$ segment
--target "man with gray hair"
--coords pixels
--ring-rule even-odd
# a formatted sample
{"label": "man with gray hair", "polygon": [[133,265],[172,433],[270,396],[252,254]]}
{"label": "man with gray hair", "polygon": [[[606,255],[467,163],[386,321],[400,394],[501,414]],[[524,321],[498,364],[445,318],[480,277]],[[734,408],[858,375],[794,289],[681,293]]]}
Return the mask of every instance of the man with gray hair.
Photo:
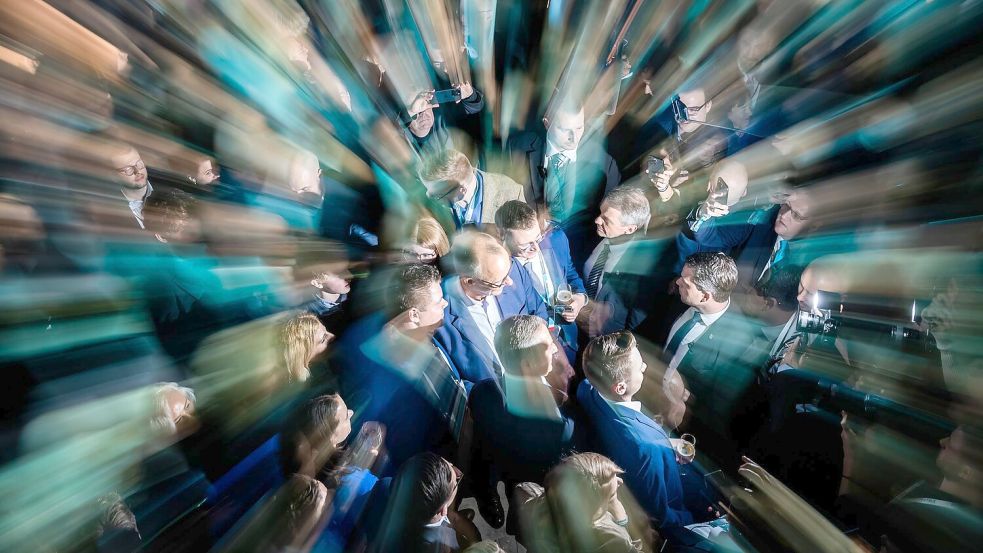
{"label": "man with gray hair", "polygon": [[587,294],[594,306],[589,310],[588,321],[589,333],[591,337],[637,327],[646,316],[646,310],[640,296],[642,279],[651,272],[646,265],[655,259],[642,250],[642,241],[637,239],[643,236],[650,216],[649,202],[641,189],[629,186],[613,189],[603,200],[600,207],[600,214],[594,221],[597,234],[603,239],[594,249],[584,266],[584,281]]}
{"label": "man with gray hair", "polygon": [[459,236],[452,247],[451,255],[457,274],[444,280],[443,286],[448,305],[443,323],[436,333],[435,339],[450,355],[455,366],[460,367],[465,380],[474,383],[487,379],[498,379],[504,370],[494,347],[495,330],[501,321],[511,316],[523,314],[536,315],[544,319],[548,316],[542,297],[537,293],[527,270],[520,264],[513,261],[504,247],[494,238],[488,234],[472,232]]}
{"label": "man with gray hair", "polygon": [[546,473],[572,446],[574,422],[562,405],[566,395],[563,390],[557,390],[546,380],[552,369],[552,360],[559,350],[544,320],[536,315],[516,315],[503,320],[498,326],[495,336],[495,348],[504,369],[502,381],[486,380],[472,388],[469,403],[474,420],[475,450],[475,466],[472,471],[476,484],[476,494],[482,514],[497,514],[497,481],[505,480],[508,498],[515,484],[526,481],[541,482]]}

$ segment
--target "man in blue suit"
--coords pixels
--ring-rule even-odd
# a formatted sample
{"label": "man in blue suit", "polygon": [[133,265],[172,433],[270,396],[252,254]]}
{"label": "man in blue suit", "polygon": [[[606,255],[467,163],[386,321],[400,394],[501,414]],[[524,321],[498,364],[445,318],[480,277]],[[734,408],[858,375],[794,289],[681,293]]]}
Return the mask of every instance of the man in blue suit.
{"label": "man in blue suit", "polygon": [[749,286],[768,280],[773,272],[787,265],[806,266],[810,260],[805,257],[806,252],[801,243],[801,237],[815,230],[818,225],[814,207],[815,201],[805,188],[795,189],[785,196],[781,204],[751,211],[731,211],[747,193],[748,175],[744,164],[726,159],[714,168],[708,185],[709,197],[690,213],[677,239],[678,259],[676,269],[681,272],[683,261],[692,254],[706,252],[723,252],[735,259],[740,270],[741,278],[740,285]]}
{"label": "man in blue suit", "polygon": [[433,341],[433,333],[442,323],[446,304],[440,285],[440,275],[436,268],[426,265],[411,265],[398,272],[394,287],[393,304],[388,313],[373,314],[353,323],[336,348],[339,359],[341,392],[357,415],[352,424],[352,432],[357,434],[364,422],[376,421],[385,427],[384,444],[388,459],[379,470],[379,476],[392,476],[403,461],[423,451],[434,451],[453,459],[467,404],[467,392],[457,367],[443,349]]}
{"label": "man in blue suit", "polygon": [[499,379],[503,371],[502,366],[494,347],[495,329],[502,320],[515,315],[527,314],[547,318],[546,305],[533,286],[530,275],[522,265],[512,262],[506,250],[490,235],[476,232],[462,235],[456,240],[451,252],[452,259],[458,275],[444,279],[443,288],[448,304],[443,324],[436,331],[435,340],[449,355],[453,364],[460,368],[463,379],[473,384],[488,379]]}
{"label": "man in blue suit", "polygon": [[643,360],[634,335],[627,330],[593,338],[584,353],[584,366],[587,379],[579,385],[577,397],[587,419],[593,428],[598,450],[624,469],[623,479],[640,504],[657,523],[659,528],[670,528],[693,524],[694,518],[684,505],[682,484],[675,453],[671,446],[669,434],[661,425],[643,413],[641,403],[633,399],[641,388],[647,366]]}
{"label": "man in blue suit", "polygon": [[[515,261],[524,266],[531,276],[534,288],[548,307],[549,325],[559,327],[561,342],[569,361],[573,364],[577,349],[577,333],[576,318],[588,300],[583,281],[572,260],[569,244],[565,232],[557,226],[549,226],[544,230],[536,213],[528,204],[517,200],[504,203],[495,214],[495,222],[501,234],[504,245]],[[564,303],[557,293],[563,289],[570,291],[570,298]]]}

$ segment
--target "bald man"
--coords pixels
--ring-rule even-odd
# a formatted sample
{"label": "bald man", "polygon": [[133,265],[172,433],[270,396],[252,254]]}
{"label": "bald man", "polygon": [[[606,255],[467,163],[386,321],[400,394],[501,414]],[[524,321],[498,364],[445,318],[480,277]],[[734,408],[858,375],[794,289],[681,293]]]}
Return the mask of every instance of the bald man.
{"label": "bald man", "polygon": [[494,346],[495,331],[500,321],[516,315],[537,315],[545,320],[548,316],[545,303],[535,289],[530,275],[522,265],[513,261],[507,250],[491,235],[476,232],[463,234],[455,242],[450,254],[457,274],[444,280],[443,286],[448,305],[443,323],[434,338],[448,353],[456,367],[460,367],[463,378],[473,384],[488,379],[499,379],[502,374],[502,366]]}

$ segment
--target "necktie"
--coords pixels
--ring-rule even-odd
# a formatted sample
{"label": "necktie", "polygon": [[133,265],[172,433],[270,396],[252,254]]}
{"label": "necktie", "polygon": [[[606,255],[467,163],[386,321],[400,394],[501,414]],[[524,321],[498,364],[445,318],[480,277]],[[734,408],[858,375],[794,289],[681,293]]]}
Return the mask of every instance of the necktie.
{"label": "necktie", "polygon": [[603,273],[610,251],[610,247],[609,242],[605,241],[599,254],[588,276],[588,280],[586,286],[586,291],[590,299],[595,299],[599,288],[600,279]]}
{"label": "necktie", "polygon": [[685,322],[676,332],[665,349],[666,357],[667,360],[671,361],[677,352],[683,340],[697,324],[701,322],[701,315],[699,312],[695,312],[692,318]]}
{"label": "necktie", "polygon": [[551,214],[561,220],[565,209],[564,193],[565,179],[564,169],[566,159],[563,154],[559,153],[553,155],[550,159],[545,187],[546,203]]}
{"label": "necktie", "polygon": [[788,251],[788,244],[786,240],[779,238],[777,248],[773,253],[769,263],[759,279],[759,282],[766,283],[770,278],[786,255]]}

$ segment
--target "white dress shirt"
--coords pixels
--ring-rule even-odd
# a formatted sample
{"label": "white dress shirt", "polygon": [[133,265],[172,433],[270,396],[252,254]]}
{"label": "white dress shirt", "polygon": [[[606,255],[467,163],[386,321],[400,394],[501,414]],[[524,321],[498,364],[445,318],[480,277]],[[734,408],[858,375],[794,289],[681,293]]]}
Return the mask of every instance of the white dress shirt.
{"label": "white dress shirt", "polygon": [[486,340],[495,358],[496,364],[500,366],[501,364],[494,346],[495,330],[502,319],[497,297],[489,295],[483,302],[476,301],[466,295],[460,283],[460,279],[456,279],[452,291],[462,300],[472,318],[482,335]]}
{"label": "white dress shirt", "polygon": [[[688,334],[683,338],[675,354],[669,363],[666,373],[667,378],[676,370],[683,359],[689,351],[689,345],[703,335],[709,327],[722,317],[730,307],[730,300],[728,300],[724,309],[716,313],[710,314],[702,314],[700,322],[695,324]],[[667,345],[671,342],[676,333],[687,321],[691,319],[696,312],[695,308],[691,307],[681,314],[674,323],[667,338]]]}
{"label": "white dress shirt", "polygon": [[518,262],[525,267],[532,277],[533,283],[536,290],[543,298],[548,305],[553,305],[555,298],[556,286],[549,272],[544,255],[540,249],[533,258],[525,258],[519,257],[513,258]]}
{"label": "white dress shirt", "polygon": [[139,224],[141,229],[145,229],[143,210],[145,200],[153,193],[153,188],[148,178],[146,192],[142,198],[138,200],[127,200],[129,208]]}
{"label": "white dress shirt", "polygon": [[604,274],[612,272],[626,252],[631,240],[616,244],[611,244],[609,239],[603,239],[595,248],[587,260],[584,266],[584,284],[586,285],[593,267],[605,243],[610,244],[610,251],[598,283],[597,289],[598,295],[603,287],[604,279]]}

